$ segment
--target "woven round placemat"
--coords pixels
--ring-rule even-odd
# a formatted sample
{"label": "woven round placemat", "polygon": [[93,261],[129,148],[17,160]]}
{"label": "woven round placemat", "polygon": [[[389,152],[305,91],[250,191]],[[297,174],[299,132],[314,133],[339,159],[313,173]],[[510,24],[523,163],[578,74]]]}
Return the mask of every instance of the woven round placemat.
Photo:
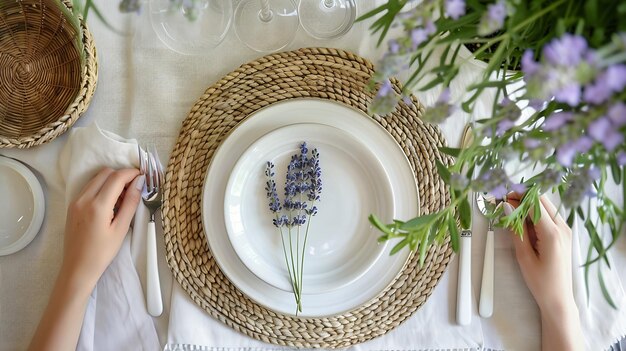
{"label": "woven round placemat", "polygon": [[[201,206],[204,179],[213,154],[232,128],[256,111],[273,103],[290,99],[311,97],[332,100],[366,112],[373,95],[366,86],[373,73],[373,65],[363,58],[343,50],[324,48],[306,48],[298,50],[270,55],[243,65],[208,88],[185,119],[167,168],[163,208],[162,208],[167,261],[176,279],[195,302],[210,315],[241,333],[265,342],[295,347],[313,347],[336,348],[345,347],[377,337],[396,327],[413,314],[429,297],[449,262],[452,251],[449,242],[432,246],[427,254],[424,266],[419,266],[417,255],[411,255],[404,268],[391,285],[370,302],[356,309],[336,316],[320,318],[302,318],[280,314],[261,306],[238,290],[221,271],[210,251],[202,225]],[[420,118],[425,109],[413,96],[410,104],[401,103],[391,115],[371,117],[392,135],[408,157],[418,183],[422,214],[427,214],[440,209],[449,203],[449,193],[436,172],[435,159],[447,164],[451,160],[438,152],[438,147],[445,144],[444,138],[436,126],[423,123]],[[402,89],[397,81],[393,80],[394,89],[399,93]]]}
{"label": "woven round placemat", "polygon": [[[97,64],[96,51],[92,36],[81,16],[71,14],[72,4],[67,0],[14,0],[12,1],[0,1],[0,147],[26,148],[48,142],[64,132],[74,123],[87,108],[95,91],[97,79]],[[82,45],[78,39],[82,37]]]}

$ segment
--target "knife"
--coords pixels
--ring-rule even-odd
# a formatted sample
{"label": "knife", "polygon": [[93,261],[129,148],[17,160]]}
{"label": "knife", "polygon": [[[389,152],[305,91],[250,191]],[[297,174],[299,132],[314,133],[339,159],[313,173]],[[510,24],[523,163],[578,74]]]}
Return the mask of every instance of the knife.
{"label": "knife", "polygon": [[[472,233],[471,228],[463,228],[460,235],[459,252],[458,282],[457,289],[457,300],[456,317],[458,325],[469,325],[471,322],[471,297],[471,239]],[[467,123],[462,136],[461,144],[461,148],[465,148],[473,143],[473,134],[471,124]]]}

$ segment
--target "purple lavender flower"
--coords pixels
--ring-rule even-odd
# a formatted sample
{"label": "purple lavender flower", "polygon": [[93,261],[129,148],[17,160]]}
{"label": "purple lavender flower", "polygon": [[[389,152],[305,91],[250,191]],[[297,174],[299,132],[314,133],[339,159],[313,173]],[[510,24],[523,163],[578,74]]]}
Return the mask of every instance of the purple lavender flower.
{"label": "purple lavender flower", "polygon": [[[312,156],[309,160],[309,170],[310,188],[309,186],[307,197],[309,201],[319,201],[322,188],[321,170],[320,166],[319,157],[319,153],[317,149],[312,149]],[[318,210],[314,206],[315,212]]]}
{"label": "purple lavender flower", "polygon": [[496,199],[503,199],[508,193],[508,191],[505,185],[503,184],[499,184],[501,185],[498,185],[494,188],[489,191],[489,194],[493,195]]}
{"label": "purple lavender flower", "polygon": [[398,54],[400,50],[400,45],[397,40],[393,39],[388,42],[389,47],[389,51],[393,54]]}
{"label": "purple lavender flower", "polygon": [[543,127],[545,131],[553,131],[559,129],[573,119],[574,117],[573,113],[569,112],[561,112],[563,111],[552,114],[546,119]]}
{"label": "purple lavender flower", "polygon": [[450,92],[448,88],[442,89],[442,91],[438,99],[433,107],[429,108],[423,116],[423,119],[431,123],[438,123],[442,122],[450,116],[455,110],[454,106],[449,103],[450,96]]}
{"label": "purple lavender flower", "polygon": [[[290,216],[286,218],[278,217],[273,222],[275,225],[280,226],[284,225],[289,227],[303,225],[306,221],[306,215],[311,216],[317,214],[317,207],[313,206],[309,208],[307,201],[312,202],[319,201],[322,188],[321,173],[319,158],[319,153],[316,148],[311,151],[312,157],[308,157],[309,150],[305,141],[299,146],[300,150],[298,154],[292,155],[290,162],[287,167],[287,171],[284,192],[285,198],[281,206],[275,188],[275,184],[268,183],[266,189],[271,200],[270,209],[273,213],[277,213],[282,209],[289,212]],[[273,165],[269,161],[266,170],[266,175],[273,177]]]}
{"label": "purple lavender flower", "polygon": [[527,149],[535,149],[541,146],[542,142],[539,140],[531,138],[525,138],[523,144],[524,142],[524,147]]}
{"label": "purple lavender flower", "polygon": [[410,33],[413,51],[414,50],[420,45],[428,39],[428,34],[426,29],[422,27],[420,27],[413,29]]}
{"label": "purple lavender flower", "polygon": [[605,78],[605,85],[609,88],[614,92],[619,92],[623,91],[626,86],[626,65],[622,64],[615,64],[617,65],[612,65],[607,68]]}
{"label": "purple lavender flower", "polygon": [[618,165],[622,166],[626,165],[626,152],[619,152],[616,157]]}
{"label": "purple lavender flower", "polygon": [[568,142],[558,147],[556,151],[556,158],[559,163],[560,164],[565,167],[569,167],[571,166],[576,155],[576,148],[573,142]]}
{"label": "purple lavender flower", "polygon": [[486,36],[491,34],[499,30],[503,27],[505,19],[507,15],[505,2],[502,0],[500,0],[494,4],[490,4],[487,9],[487,10],[483,15],[479,24],[478,30],[478,34],[482,36]]}
{"label": "purple lavender flower", "polygon": [[599,170],[592,168],[590,169],[576,169],[568,175],[566,181],[568,185],[567,189],[564,192],[562,198],[563,203],[566,207],[571,208],[575,207],[587,196],[593,196],[595,195],[591,189],[593,183],[599,176]]}
{"label": "purple lavender flower", "polygon": [[571,167],[573,163],[575,156],[579,153],[584,153],[588,151],[593,145],[593,140],[587,136],[583,136],[575,140],[568,142],[562,145],[557,148],[556,157],[558,162],[565,167]]}
{"label": "purple lavender flower", "polygon": [[611,121],[611,119],[607,117],[601,117],[589,124],[587,133],[595,140],[603,144],[603,145],[607,151],[611,152],[621,144],[622,144],[624,140],[624,136],[617,130]]}
{"label": "purple lavender flower", "polygon": [[429,19],[430,20],[423,20],[422,18],[423,25],[417,27],[410,31],[410,34],[413,51],[423,43],[427,41],[429,37],[437,31],[436,27],[433,21]]}
{"label": "purple lavender flower", "polygon": [[577,65],[586,57],[588,46],[584,37],[567,33],[562,36],[562,37],[554,39],[543,48],[543,56],[547,59],[549,63],[553,65],[568,66],[572,67]]}
{"label": "purple lavender flower", "polygon": [[394,91],[391,83],[389,79],[386,79],[381,85],[377,94],[378,97],[383,97],[387,96]]}
{"label": "purple lavender flower", "polygon": [[508,190],[512,184],[503,168],[495,168],[493,169],[485,170],[478,178],[472,181],[472,187],[475,192],[486,192],[498,198],[504,198],[508,192]]}
{"label": "purple lavender flower", "polygon": [[445,87],[441,92],[438,98],[437,103],[449,103],[451,95],[450,90],[448,87]]}
{"label": "purple lavender flower", "polygon": [[607,115],[616,128],[620,128],[626,124],[626,105],[622,102],[618,102],[610,106],[608,110]]}
{"label": "purple lavender flower", "polygon": [[534,54],[532,50],[528,49],[527,49],[522,56],[521,63],[522,71],[524,72],[525,76],[531,76],[535,74],[540,70],[541,66],[539,63],[534,60]]}
{"label": "purple lavender flower", "polygon": [[447,16],[455,20],[466,14],[466,7],[465,0],[446,0],[445,3],[445,12]]}
{"label": "purple lavender flower", "polygon": [[305,212],[307,215],[311,216],[315,216],[317,214],[318,210],[316,206],[312,206],[310,209],[306,209]]}
{"label": "purple lavender flower", "polygon": [[300,226],[306,223],[306,215],[304,214],[298,214],[300,215],[295,215],[292,217],[292,221],[287,225],[289,226]]}
{"label": "purple lavender flower", "polygon": [[598,105],[603,103],[610,99],[612,93],[611,89],[607,83],[602,78],[598,78],[595,82],[587,85],[584,90],[583,97],[584,100],[589,103]]}
{"label": "purple lavender flower", "polygon": [[601,142],[606,136],[612,128],[612,124],[610,120],[606,117],[601,117],[589,124],[587,132],[594,140]]}
{"label": "purple lavender flower", "polygon": [[527,186],[522,183],[519,183],[515,184],[511,184],[510,186],[510,190],[514,192],[520,194],[522,194],[527,190]]}
{"label": "purple lavender flower", "polygon": [[539,185],[541,186],[542,190],[547,190],[561,182],[563,175],[561,171],[554,169],[547,168],[540,175],[538,181]]}
{"label": "purple lavender flower", "polygon": [[533,108],[535,110],[539,111],[543,109],[547,102],[541,99],[535,99],[531,98],[529,101],[529,107]]}
{"label": "purple lavender flower", "polygon": [[276,186],[274,178],[275,175],[274,170],[274,165],[271,161],[266,163],[265,175],[267,179],[265,188],[267,197],[269,201],[269,208],[271,212],[276,214],[281,211],[282,207],[276,190]]}
{"label": "purple lavender flower", "polygon": [[624,135],[614,129],[611,129],[607,135],[601,141],[606,150],[610,152],[614,151],[618,146],[623,144],[624,140]]}
{"label": "purple lavender flower", "polygon": [[507,119],[502,119],[504,120],[499,121],[497,125],[496,132],[496,136],[500,137],[503,135],[514,126],[515,126],[515,122],[511,120]]}
{"label": "purple lavender flower", "polygon": [[430,36],[431,35],[435,34],[437,30],[436,26],[432,20],[429,19],[425,21],[424,26],[425,31],[426,29],[426,34]]}
{"label": "purple lavender flower", "polygon": [[273,219],[272,221],[273,225],[279,228],[288,225],[289,221],[288,217],[285,215],[280,215],[282,216]]}
{"label": "purple lavender flower", "polygon": [[574,141],[573,144],[576,151],[580,153],[585,153],[590,150],[593,145],[593,140],[590,138],[586,136],[581,136],[581,137]]}
{"label": "purple lavender flower", "polygon": [[579,84],[575,82],[572,82],[563,86],[562,86],[554,91],[554,96],[557,101],[565,103],[573,107],[577,106],[580,102],[581,98],[581,88]]}

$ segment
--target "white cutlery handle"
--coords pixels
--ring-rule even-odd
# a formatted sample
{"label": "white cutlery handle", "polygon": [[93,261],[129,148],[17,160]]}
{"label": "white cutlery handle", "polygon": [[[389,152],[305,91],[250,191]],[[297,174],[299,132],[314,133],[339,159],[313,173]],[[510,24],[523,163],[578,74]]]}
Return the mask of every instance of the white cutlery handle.
{"label": "white cutlery handle", "polygon": [[488,231],[486,240],[485,249],[483,270],[479,306],[479,313],[482,318],[487,318],[491,317],[493,313],[494,293],[494,231]]}
{"label": "white cutlery handle", "polygon": [[156,237],[155,222],[151,220],[148,224],[147,237],[146,236],[147,249],[147,309],[150,315],[157,317],[161,315],[163,310],[160,283],[157,260],[157,252]]}
{"label": "white cutlery handle", "polygon": [[457,323],[461,325],[469,325],[471,321],[471,251],[471,231],[463,231],[460,239],[459,262],[458,276],[457,297],[457,309],[456,311]]}

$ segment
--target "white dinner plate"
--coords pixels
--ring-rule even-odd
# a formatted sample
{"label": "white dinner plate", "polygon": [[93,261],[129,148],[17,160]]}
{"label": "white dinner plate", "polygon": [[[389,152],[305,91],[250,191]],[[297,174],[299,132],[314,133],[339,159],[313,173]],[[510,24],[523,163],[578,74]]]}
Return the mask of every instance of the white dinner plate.
{"label": "white dinner plate", "polygon": [[[386,170],[393,196],[394,211],[393,216],[380,219],[386,223],[395,218],[413,218],[418,214],[419,204],[418,191],[414,175],[406,156],[391,135],[377,123],[361,112],[341,104],[326,100],[308,99],[293,99],[271,105],[252,114],[231,132],[214,154],[205,179],[202,198],[202,220],[212,254],[225,275],[246,295],[261,305],[280,313],[295,315],[295,304],[293,294],[268,283],[258,277],[240,260],[229,239],[225,223],[224,202],[227,183],[236,163],[253,143],[269,132],[288,125],[304,123],[317,123],[337,128],[353,136],[370,149]],[[401,271],[409,255],[408,250],[403,250],[393,256],[389,255],[390,245],[388,245],[378,260],[358,279],[343,287],[317,294],[303,295],[302,301],[303,311],[298,316],[307,317],[318,317],[336,315],[357,308],[372,300],[390,285]],[[260,206],[265,206],[265,197],[258,199]],[[363,223],[367,223],[367,218],[362,218]],[[340,212],[336,220],[341,220]]]}
{"label": "white dinner plate", "polygon": [[[243,263],[259,278],[274,286],[287,291],[292,291],[285,253],[294,252],[297,266],[303,251],[305,229],[309,229],[303,269],[303,294],[319,294],[343,287],[358,279],[376,263],[386,247],[386,243],[380,245],[375,239],[381,234],[365,220],[371,212],[385,218],[392,218],[394,213],[393,193],[387,173],[381,162],[371,150],[352,135],[340,129],[322,124],[299,123],[277,129],[263,136],[249,147],[239,159],[232,172],[226,188],[224,206],[226,226],[231,243]],[[319,151],[322,186],[321,199],[314,204],[318,209],[317,215],[309,219],[308,224],[298,227],[280,229],[271,224],[275,216],[270,210],[265,188],[267,179],[265,175],[267,161],[274,163],[276,186],[279,197],[283,201],[286,170],[292,155],[301,153],[299,147],[302,142],[306,142],[310,152],[314,148]],[[287,249],[283,251],[283,239]]]}
{"label": "white dinner plate", "polygon": [[15,253],[29,244],[37,234],[41,226],[44,217],[45,205],[42,187],[36,177],[26,166],[15,160],[0,155],[0,256]]}

